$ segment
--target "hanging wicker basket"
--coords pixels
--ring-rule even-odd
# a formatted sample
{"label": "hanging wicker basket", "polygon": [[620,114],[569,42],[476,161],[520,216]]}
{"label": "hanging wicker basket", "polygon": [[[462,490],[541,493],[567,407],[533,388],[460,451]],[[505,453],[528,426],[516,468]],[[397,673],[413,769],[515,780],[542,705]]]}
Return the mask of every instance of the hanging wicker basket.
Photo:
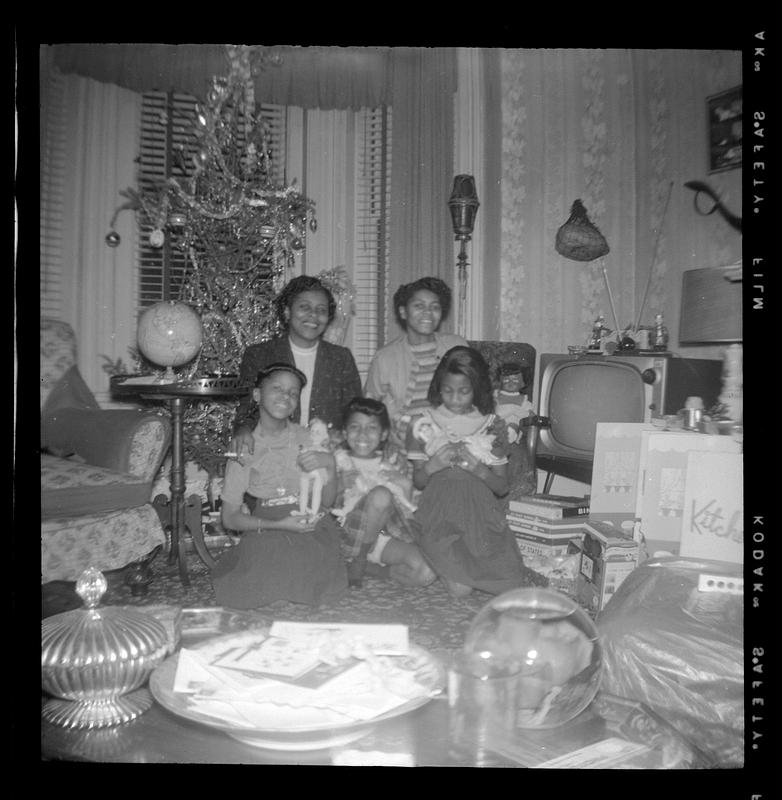
{"label": "hanging wicker basket", "polygon": [[555,242],[555,249],[561,255],[567,258],[579,261],[590,261],[607,254],[610,248],[605,238],[596,226],[590,221],[585,208],[579,198],[572,204],[570,216],[566,222],[558,229]]}

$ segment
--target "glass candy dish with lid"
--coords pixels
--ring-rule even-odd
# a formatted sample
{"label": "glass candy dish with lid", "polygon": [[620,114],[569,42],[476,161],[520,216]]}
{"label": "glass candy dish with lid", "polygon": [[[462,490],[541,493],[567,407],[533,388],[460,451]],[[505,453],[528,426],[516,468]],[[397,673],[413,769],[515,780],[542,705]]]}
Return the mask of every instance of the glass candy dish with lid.
{"label": "glass candy dish with lid", "polygon": [[474,660],[482,660],[507,674],[518,674],[518,697],[515,717],[517,728],[551,728],[565,723],[577,716],[592,702],[598,690],[602,671],[602,652],[596,627],[590,617],[571,599],[562,593],[549,589],[530,588],[511,590],[492,599],[477,613],[465,637],[464,652]]}
{"label": "glass candy dish with lid", "polygon": [[160,622],[148,614],[118,607],[97,607],[106,590],[107,582],[103,574],[93,566],[82,573],[76,585],[77,592],[84,601],[85,608],[64,612],[42,620],[42,689],[52,697],[45,700],[41,715],[48,721],[69,728],[102,728],[130,721],[148,709],[152,703],[152,695],[143,686],[152,671],[165,657],[169,649],[168,633]]}

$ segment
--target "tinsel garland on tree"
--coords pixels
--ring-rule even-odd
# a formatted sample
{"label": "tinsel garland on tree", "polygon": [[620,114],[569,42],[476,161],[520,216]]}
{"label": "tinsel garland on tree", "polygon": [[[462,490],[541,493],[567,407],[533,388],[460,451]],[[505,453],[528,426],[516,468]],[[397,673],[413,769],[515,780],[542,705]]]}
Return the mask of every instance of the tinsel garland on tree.
{"label": "tinsel garland on tree", "polygon": [[[143,214],[153,228],[149,242],[156,247],[164,246],[167,230],[187,257],[187,266],[177,299],[192,305],[202,318],[203,342],[198,358],[178,372],[183,377],[237,374],[246,346],[272,338],[281,332],[272,310],[272,300],[292,275],[296,254],[305,247],[307,226],[316,231],[314,203],[291,186],[280,185],[272,180],[272,167],[266,127],[255,107],[253,74],[277,60],[265,47],[226,45],[229,67],[228,75],[214,77],[205,101],[197,103],[191,129],[196,149],[188,166],[183,150],[174,151],[186,179],[169,178],[148,190],[128,189],[121,193],[127,200],[116,211],[129,207]],[[203,401],[189,405],[184,414],[185,458],[195,461],[212,476],[222,472],[237,401]],[[342,268],[323,275],[345,316],[352,312],[353,290]],[[106,242],[115,247],[119,239],[112,230]],[[340,335],[344,339],[348,324],[342,321]],[[150,365],[141,363],[147,373]]]}

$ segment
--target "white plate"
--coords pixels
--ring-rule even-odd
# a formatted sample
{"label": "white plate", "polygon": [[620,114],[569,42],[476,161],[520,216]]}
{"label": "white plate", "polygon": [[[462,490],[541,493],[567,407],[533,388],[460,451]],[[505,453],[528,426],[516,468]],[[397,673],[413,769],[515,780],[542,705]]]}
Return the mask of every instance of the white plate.
{"label": "white plate", "polygon": [[[408,656],[391,657],[395,666],[413,672],[421,693],[383,714],[365,721],[306,726],[292,725],[277,727],[248,729],[205,715],[189,702],[187,696],[173,691],[178,655],[171,656],[154,670],[149,680],[149,688],[156,701],[174,714],[222,731],[245,744],[268,749],[290,751],[316,750],[344,745],[366,735],[378,723],[403,715],[425,704],[444,689],[445,675],[443,667],[435,657],[424,649],[411,643]],[[230,634],[203,642],[192,649],[222,648],[238,639],[244,644],[249,636],[264,637],[263,631]]]}

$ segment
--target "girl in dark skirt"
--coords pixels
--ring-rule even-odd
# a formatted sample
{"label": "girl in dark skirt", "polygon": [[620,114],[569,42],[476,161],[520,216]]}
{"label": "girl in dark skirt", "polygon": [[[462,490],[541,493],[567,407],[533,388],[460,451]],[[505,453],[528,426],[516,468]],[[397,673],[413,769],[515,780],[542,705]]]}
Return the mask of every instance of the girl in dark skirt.
{"label": "girl in dark skirt", "polygon": [[474,588],[495,594],[523,586],[548,585],[546,578],[526,567],[506,522],[503,509],[498,499],[508,492],[507,467],[507,426],[495,413],[488,366],[477,350],[458,345],[447,352],[437,367],[428,392],[430,408],[412,419],[408,428],[406,448],[414,469],[414,486],[423,491],[412,524],[417,532],[419,545],[430,564],[454,597],[467,596]]}
{"label": "girl in dark skirt", "polygon": [[212,571],[212,582],[219,605],[240,609],[256,608],[281,599],[311,605],[335,602],[347,591],[347,572],[340,550],[340,532],[330,515],[305,516],[297,513],[301,471],[326,470],[328,476],[321,497],[324,507],[331,506],[337,493],[334,456],[327,452],[306,452],[310,440],[308,429],[288,420],[299,403],[300,392],[307,379],[297,368],[285,363],[274,363],[259,371],[253,395],[261,413],[255,430],[253,455],[228,462],[222,496],[222,522],[225,528],[241,532],[240,543],[225,553]]}

